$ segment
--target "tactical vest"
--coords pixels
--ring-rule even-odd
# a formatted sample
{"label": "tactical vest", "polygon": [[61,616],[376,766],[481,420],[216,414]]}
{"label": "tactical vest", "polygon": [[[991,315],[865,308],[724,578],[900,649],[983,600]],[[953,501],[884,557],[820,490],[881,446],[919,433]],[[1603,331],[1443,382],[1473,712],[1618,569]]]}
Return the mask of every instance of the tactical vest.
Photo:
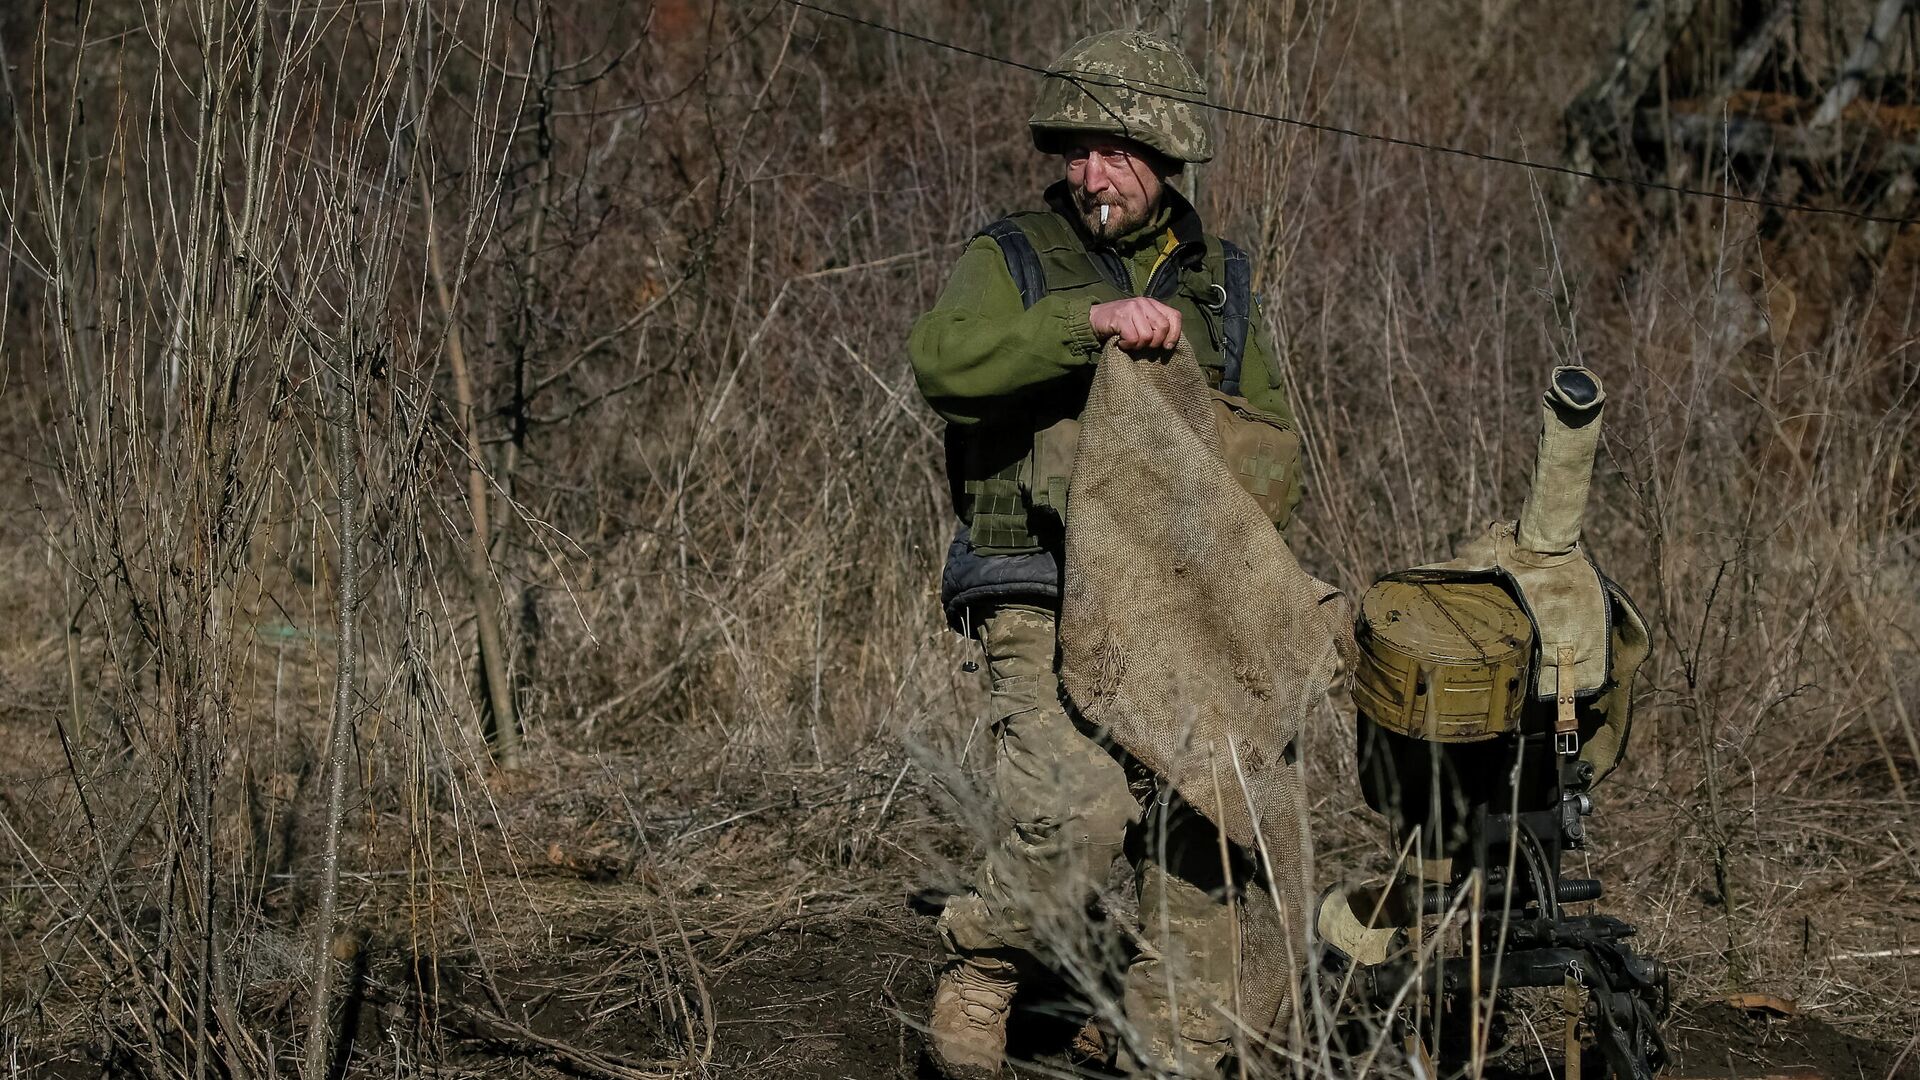
{"label": "tactical vest", "polygon": [[[1223,446],[1230,467],[1278,526],[1284,524],[1298,484],[1299,439],[1287,421],[1251,407],[1240,394],[1242,364],[1252,312],[1250,263],[1243,249],[1213,235],[1180,243],[1161,262],[1142,291],[1135,293],[1126,261],[1116,253],[1086,247],[1072,222],[1055,211],[1026,211],[998,220],[977,234],[995,240],[1027,308],[1053,293],[1078,294],[1094,305],[1144,294],[1181,312],[1183,332],[1216,394]],[[947,428],[948,471],[957,513],[970,528],[973,551],[985,555],[1016,555],[1057,548],[1064,522],[1067,488],[1078,437],[1078,421],[1091,380],[1091,366],[1084,375],[1032,393],[1021,412],[990,424]]]}

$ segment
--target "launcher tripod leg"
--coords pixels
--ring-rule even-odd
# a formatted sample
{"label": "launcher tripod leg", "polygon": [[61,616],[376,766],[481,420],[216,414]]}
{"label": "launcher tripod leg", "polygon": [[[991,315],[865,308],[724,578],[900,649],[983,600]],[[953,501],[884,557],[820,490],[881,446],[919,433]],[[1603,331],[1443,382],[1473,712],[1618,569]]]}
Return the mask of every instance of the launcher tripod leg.
{"label": "launcher tripod leg", "polygon": [[1406,1036],[1404,1047],[1405,1053],[1419,1065],[1422,1075],[1428,1077],[1438,1077],[1438,1073],[1434,1059],[1428,1049],[1425,1038],[1416,1031]]}
{"label": "launcher tripod leg", "polygon": [[1578,981],[1570,975],[1563,985],[1562,1006],[1565,1013],[1563,1051],[1564,1063],[1562,1080],[1582,1080],[1581,1065],[1582,1047],[1578,1031],[1582,1010],[1584,994]]}

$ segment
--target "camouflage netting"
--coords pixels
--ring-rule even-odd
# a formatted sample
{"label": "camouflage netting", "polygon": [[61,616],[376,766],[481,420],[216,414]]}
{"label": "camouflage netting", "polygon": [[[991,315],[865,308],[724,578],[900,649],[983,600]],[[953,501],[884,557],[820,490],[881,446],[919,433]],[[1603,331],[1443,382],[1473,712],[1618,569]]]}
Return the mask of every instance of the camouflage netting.
{"label": "camouflage netting", "polygon": [[1274,1015],[1303,958],[1312,857],[1305,830],[1300,768],[1289,749],[1335,676],[1342,653],[1351,649],[1349,604],[1335,588],[1306,574],[1261,509],[1224,466],[1208,387],[1185,341],[1169,361],[1138,360],[1111,344],[1101,358],[1085,411],[1068,501],[1063,609],[1060,632],[1062,680],[1074,704],[1088,720],[1107,729],[1125,750],[1171,781],[1183,797],[1246,849],[1263,852],[1281,900],[1280,925],[1268,913],[1248,912],[1243,973],[1265,976],[1242,991],[1248,1017]]}

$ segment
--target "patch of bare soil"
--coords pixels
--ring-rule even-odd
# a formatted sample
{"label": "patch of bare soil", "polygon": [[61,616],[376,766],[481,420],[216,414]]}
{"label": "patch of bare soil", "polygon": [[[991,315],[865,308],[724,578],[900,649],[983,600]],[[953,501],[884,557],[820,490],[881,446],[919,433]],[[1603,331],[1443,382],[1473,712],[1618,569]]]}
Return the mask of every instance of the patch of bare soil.
{"label": "patch of bare soil", "polygon": [[[484,890],[477,874],[445,876],[431,905],[399,879],[369,875],[355,881],[355,911],[365,936],[336,952],[347,960],[339,1034],[343,1075],[624,1079],[716,1074],[745,1080],[924,1077],[921,1033],[941,952],[927,907],[907,900],[973,863],[965,833],[911,777],[896,790],[897,765],[816,774],[761,773],[756,784],[721,784],[722,795],[654,794],[651,804],[690,809],[647,816],[643,784],[528,782],[503,807],[504,828],[487,834],[532,857],[491,860]],[[1920,1046],[1913,1030],[1843,1031],[1807,1012],[1786,1016],[1735,1009],[1681,983],[1667,1033],[1678,1060],[1668,1076],[1704,1080],[1819,1077],[1829,1080],[1920,1080]],[[1085,1016],[1058,987],[1034,985],[1018,1001],[1010,1041],[1019,1076],[1097,1075],[1070,1048]],[[297,1044],[298,991],[248,990],[246,1026],[282,1052]],[[115,1067],[91,1042],[61,1040],[27,1062],[28,1075],[95,1077]]]}
{"label": "patch of bare soil", "polygon": [[1669,1075],[1706,1080],[1758,1080],[1765,1077],[1818,1075],[1826,1080],[1920,1080],[1920,1031],[1888,1032],[1891,1041],[1881,1042],[1852,1037],[1813,1016],[1799,1015],[1782,1017],[1761,1011],[1744,1011],[1717,1001],[1689,1009],[1683,1002],[1667,1025],[1667,1038],[1678,1060]]}
{"label": "patch of bare soil", "polygon": [[915,1025],[924,1017],[939,951],[926,920],[890,920],[879,917],[862,917],[771,934],[752,955],[715,983],[712,990],[719,1039],[713,1063],[730,1071],[757,1076],[832,1077],[911,1077],[917,1074],[921,1040]]}
{"label": "patch of bare soil", "polygon": [[[550,859],[525,886],[528,918],[509,918],[515,940],[493,942],[486,971],[468,954],[442,973],[439,1047],[418,1057],[453,1065],[460,1076],[614,1076],[621,1067],[673,1072],[679,1064],[740,1078],[924,1078],[921,1034],[941,953],[928,905],[907,901],[930,883],[934,865],[965,866],[972,860],[959,843],[964,831],[924,809],[895,833],[904,845],[853,856],[851,837],[871,836],[871,807],[891,778],[881,769],[873,779],[815,777],[792,796],[758,791],[705,807],[693,818],[648,826],[650,850],[681,860],[608,875],[593,860]],[[1666,1033],[1677,1058],[1669,1077],[1726,1080],[1819,1076],[1825,1080],[1920,1080],[1920,1051],[1907,1030],[1864,1039],[1806,1013],[1783,1017],[1690,996],[1683,982]],[[1017,1076],[1099,1075],[1070,1046],[1086,1016],[1058,986],[1035,985],[1017,1003],[1009,1042]],[[372,966],[374,982],[389,987],[405,982],[398,941]],[[357,1026],[362,1046],[378,1040],[388,1021],[375,1015]],[[386,1007],[392,1021],[419,1009],[398,1001]],[[901,854],[907,848],[925,855],[949,847],[929,863]]]}
{"label": "patch of bare soil", "polygon": [[493,973],[496,1001],[473,971],[458,979],[443,1027],[450,1040],[444,1060],[487,1075],[517,1060],[539,1075],[609,1076],[625,1069],[672,1072],[703,1039],[704,1020],[712,1019],[713,1044],[706,1070],[745,1077],[912,1077],[918,1067],[919,1039],[912,1025],[926,1007],[936,955],[930,935],[865,916],[773,929],[706,983],[704,999],[686,1001],[688,1011],[659,1007],[657,993],[630,973],[611,978],[600,963],[573,967],[552,963]]}
{"label": "patch of bare soil", "polygon": [[[776,928],[734,957],[708,987],[716,1037],[708,1068],[738,1077],[875,1078],[922,1080],[930,1075],[923,1062],[921,1029],[940,955],[931,920],[906,908],[877,904]],[[1859,1039],[1809,1015],[1782,1017],[1711,1002],[1689,1006],[1683,997],[1666,1028],[1676,1059],[1665,1076],[1681,1080],[1920,1080],[1920,1049],[1909,1032],[1889,1032],[1886,1040]],[[514,972],[502,989],[529,1029],[620,1061],[657,1061],[664,1048],[678,1045],[669,1025],[648,1009],[604,1010],[618,995],[582,1000],[599,971],[591,966]],[[1012,1022],[1010,1049],[1016,1077],[1109,1075],[1073,1052],[1072,1040],[1085,1018],[1057,985],[1023,991]],[[460,1033],[454,1056],[480,1073],[512,1056],[526,1057],[526,1044],[490,1038],[470,1026]],[[560,1074],[593,1075],[562,1061],[553,1063]]]}

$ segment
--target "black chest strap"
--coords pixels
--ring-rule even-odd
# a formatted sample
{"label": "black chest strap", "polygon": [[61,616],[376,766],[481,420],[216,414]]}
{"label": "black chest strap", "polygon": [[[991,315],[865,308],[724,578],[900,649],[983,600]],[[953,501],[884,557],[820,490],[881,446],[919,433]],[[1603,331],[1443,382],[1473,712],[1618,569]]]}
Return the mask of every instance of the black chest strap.
{"label": "black chest strap", "polygon": [[1221,389],[1228,394],[1240,395],[1242,361],[1251,318],[1251,274],[1250,263],[1244,250],[1234,243],[1222,239],[1220,243],[1223,251],[1224,301],[1222,309],[1224,336],[1223,355],[1224,367]]}
{"label": "black chest strap", "polygon": [[1047,295],[1045,275],[1037,253],[1031,241],[1011,218],[1002,218],[983,229],[979,234],[993,239],[1000,248],[1007,267],[1020,293],[1024,307],[1030,308]]}

